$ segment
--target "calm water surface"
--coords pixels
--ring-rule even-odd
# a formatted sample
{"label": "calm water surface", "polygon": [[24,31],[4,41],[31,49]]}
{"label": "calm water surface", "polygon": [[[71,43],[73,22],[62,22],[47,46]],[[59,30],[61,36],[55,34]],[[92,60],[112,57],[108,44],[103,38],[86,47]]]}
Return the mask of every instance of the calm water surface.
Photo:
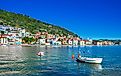
{"label": "calm water surface", "polygon": [[[3,76],[41,76],[121,76],[121,46],[95,46],[89,47],[91,46],[83,47],[57,47],[53,48],[49,47],[48,48],[42,47],[30,47],[12,46],[0,46],[0,75]],[[76,58],[79,50],[82,56],[97,57],[103,57],[103,63],[101,64],[96,64],[78,63],[76,62],[74,58],[73,60],[70,55],[74,54]],[[44,51],[46,56],[40,57],[36,55],[38,51]]]}

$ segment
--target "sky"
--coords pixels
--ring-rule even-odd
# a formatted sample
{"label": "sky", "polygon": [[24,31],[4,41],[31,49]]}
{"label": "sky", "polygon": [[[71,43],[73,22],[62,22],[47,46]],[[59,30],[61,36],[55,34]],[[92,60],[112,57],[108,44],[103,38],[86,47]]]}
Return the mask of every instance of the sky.
{"label": "sky", "polygon": [[80,37],[85,38],[121,38],[121,0],[0,0],[0,9],[6,10],[12,12],[23,14],[27,15],[31,17],[45,22],[63,27],[79,35]]}

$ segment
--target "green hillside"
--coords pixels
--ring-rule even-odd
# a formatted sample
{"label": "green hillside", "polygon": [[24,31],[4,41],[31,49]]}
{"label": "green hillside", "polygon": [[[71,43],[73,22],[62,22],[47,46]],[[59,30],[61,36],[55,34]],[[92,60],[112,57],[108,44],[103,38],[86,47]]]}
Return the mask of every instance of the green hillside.
{"label": "green hillside", "polygon": [[0,25],[9,25],[15,27],[25,28],[28,32],[34,33],[39,32],[46,32],[46,31],[51,34],[57,34],[62,36],[66,35],[64,36],[72,35],[77,37],[79,35],[72,33],[74,32],[71,32],[64,28],[57,26],[47,23],[43,22],[39,20],[37,20],[26,15],[20,14],[18,14],[10,12],[4,10],[0,10]]}

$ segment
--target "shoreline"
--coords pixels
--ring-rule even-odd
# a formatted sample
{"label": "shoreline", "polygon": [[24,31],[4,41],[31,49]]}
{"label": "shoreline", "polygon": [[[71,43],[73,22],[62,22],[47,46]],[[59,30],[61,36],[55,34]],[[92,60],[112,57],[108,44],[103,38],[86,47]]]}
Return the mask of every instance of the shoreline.
{"label": "shoreline", "polygon": [[1,46],[16,46],[29,47],[34,47],[32,46],[41,47],[83,47],[90,46],[88,47],[97,46],[121,46],[121,45],[41,45],[37,44],[33,45],[34,44],[27,44],[17,45],[13,45],[3,44],[5,45],[0,45]]}

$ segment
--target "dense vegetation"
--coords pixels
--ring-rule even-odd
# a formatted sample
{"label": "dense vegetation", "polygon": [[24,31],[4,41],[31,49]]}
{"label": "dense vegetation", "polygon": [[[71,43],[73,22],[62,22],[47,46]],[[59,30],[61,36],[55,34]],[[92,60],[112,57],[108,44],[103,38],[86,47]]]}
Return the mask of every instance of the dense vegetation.
{"label": "dense vegetation", "polygon": [[32,38],[26,37],[24,37],[23,39],[22,37],[23,43],[27,43],[30,44],[31,42],[35,42],[36,40],[35,39],[31,37]]}
{"label": "dense vegetation", "polygon": [[73,32],[68,31],[68,30],[61,27],[57,26],[47,23],[43,22],[39,20],[34,19],[26,15],[20,14],[18,14],[10,12],[4,10],[0,10],[0,25],[9,25],[15,27],[25,28],[28,32],[34,33],[39,32],[46,32],[47,31],[49,33],[53,34],[57,34],[63,36],[65,35],[66,36],[69,34],[77,37],[78,35],[73,33]]}

